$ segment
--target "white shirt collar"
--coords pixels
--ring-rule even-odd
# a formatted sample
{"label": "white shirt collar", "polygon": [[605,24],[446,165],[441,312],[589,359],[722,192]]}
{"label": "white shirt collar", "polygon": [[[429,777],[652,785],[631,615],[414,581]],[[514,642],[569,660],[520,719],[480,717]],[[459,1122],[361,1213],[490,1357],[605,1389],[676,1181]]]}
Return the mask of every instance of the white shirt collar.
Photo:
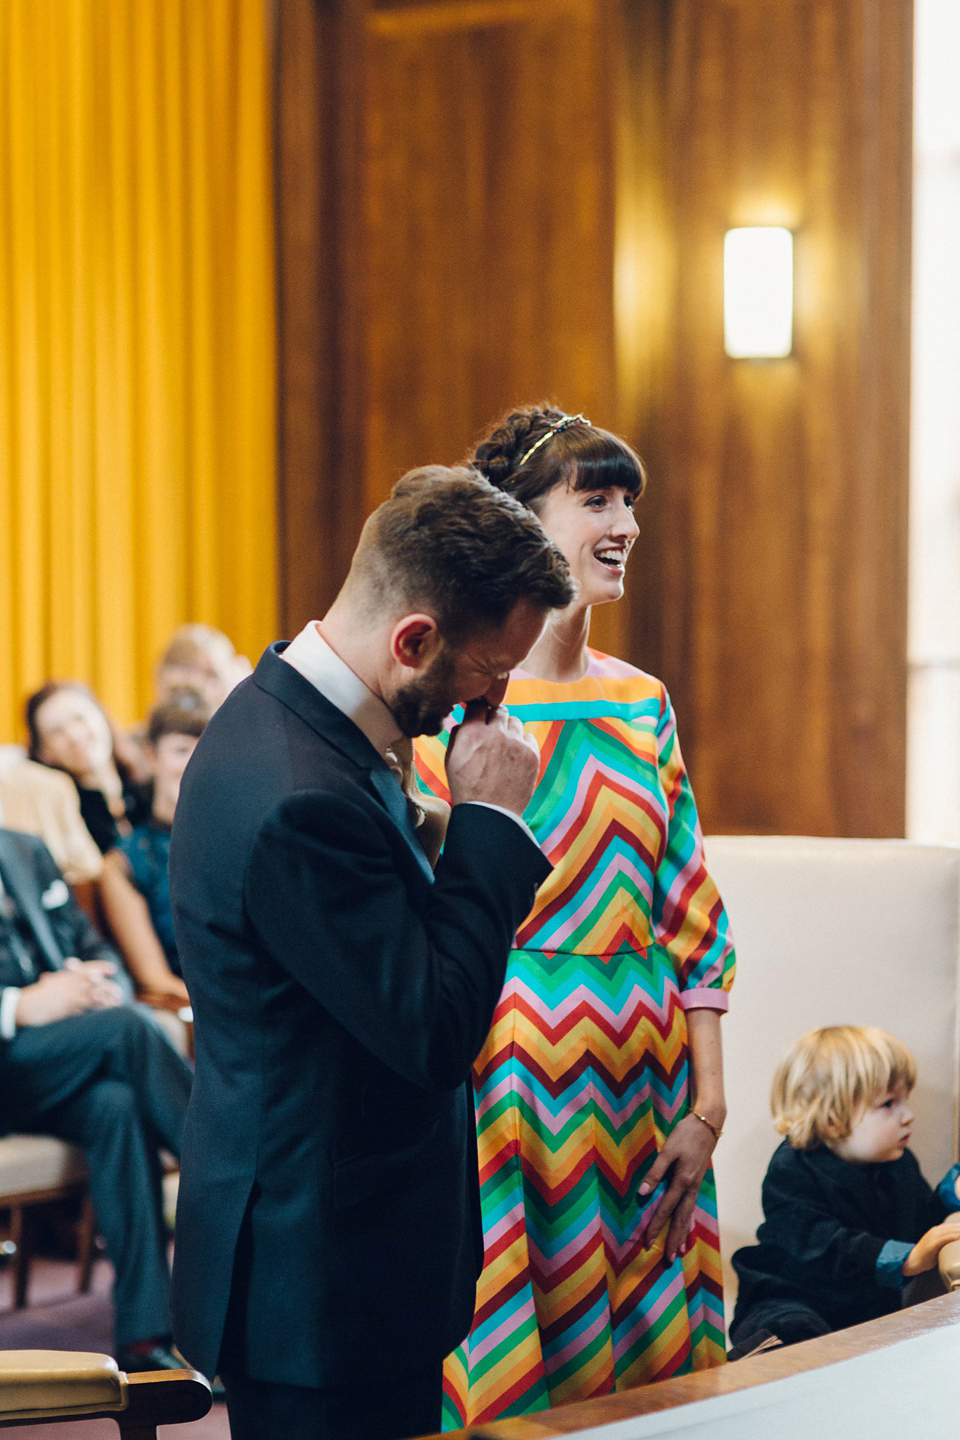
{"label": "white shirt collar", "polygon": [[280,658],[288,663],[357,726],[381,756],[402,736],[394,716],[382,699],[375,695],[369,688],[326,642],[320,632],[316,621],[311,621],[283,651]]}

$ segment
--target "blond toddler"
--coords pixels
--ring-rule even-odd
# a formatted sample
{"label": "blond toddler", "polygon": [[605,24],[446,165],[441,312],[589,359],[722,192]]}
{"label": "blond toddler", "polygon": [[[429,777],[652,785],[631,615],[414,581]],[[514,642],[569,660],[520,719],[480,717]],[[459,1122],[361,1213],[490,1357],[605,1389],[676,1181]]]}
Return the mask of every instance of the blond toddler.
{"label": "blond toddler", "polygon": [[757,1233],[757,1244],[739,1249],[731,1259],[741,1284],[729,1338],[740,1347],[761,1330],[770,1330],[787,1344],[870,1320],[900,1307],[902,1287],[912,1277],[935,1268],[941,1246],[960,1237],[960,1166],[955,1164],[933,1192],[908,1146],[914,1119],[908,1100],[916,1079],[915,1059],[898,1039],[875,1027],[836,1026],[810,1031],[796,1042],[776,1070],[770,1099],[777,1130],[786,1137],[771,1159],[762,1189],[764,1220]]}

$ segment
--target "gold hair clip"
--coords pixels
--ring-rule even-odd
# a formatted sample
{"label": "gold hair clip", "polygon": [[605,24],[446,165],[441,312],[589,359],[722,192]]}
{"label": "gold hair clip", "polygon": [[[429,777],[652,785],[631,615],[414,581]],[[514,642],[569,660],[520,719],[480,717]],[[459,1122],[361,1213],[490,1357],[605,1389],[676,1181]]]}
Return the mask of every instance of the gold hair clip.
{"label": "gold hair clip", "polygon": [[520,469],[539,448],[563,430],[572,426],[581,424],[589,426],[591,422],[581,413],[573,416],[565,415],[559,421],[554,423],[549,430],[528,449],[517,463],[515,470]]}

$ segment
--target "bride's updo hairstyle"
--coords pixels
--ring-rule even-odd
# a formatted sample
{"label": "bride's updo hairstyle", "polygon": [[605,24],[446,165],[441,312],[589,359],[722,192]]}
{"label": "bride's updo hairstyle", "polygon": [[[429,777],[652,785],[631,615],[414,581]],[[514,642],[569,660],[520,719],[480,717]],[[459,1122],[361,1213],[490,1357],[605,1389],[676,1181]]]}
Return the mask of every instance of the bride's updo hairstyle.
{"label": "bride's updo hairstyle", "polygon": [[583,415],[571,416],[556,408],[544,405],[518,408],[498,422],[467,461],[495,486],[511,495],[536,513],[543,497],[559,483],[567,483],[577,491],[618,488],[635,500],[644,490],[647,478],[641,459],[627,442],[607,431],[593,426]]}

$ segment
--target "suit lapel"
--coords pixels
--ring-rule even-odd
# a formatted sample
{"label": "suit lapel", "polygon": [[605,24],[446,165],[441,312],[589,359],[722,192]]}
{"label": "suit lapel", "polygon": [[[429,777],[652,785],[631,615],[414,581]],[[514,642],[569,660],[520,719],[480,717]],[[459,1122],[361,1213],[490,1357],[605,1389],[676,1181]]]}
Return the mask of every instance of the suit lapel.
{"label": "suit lapel", "polygon": [[359,728],[294,668],[279,658],[287,642],[280,642],[269,647],[262,656],[251,679],[260,689],[270,694],[295,713],[323,739],[360,768],[370,769],[384,763],[376,750]]}
{"label": "suit lapel", "polygon": [[417,838],[411,820],[406,797],[397,776],[383,763],[379,768],[371,769],[370,774],[371,783],[397,826],[401,830],[421,868],[432,883],[434,877],[432,868]]}
{"label": "suit lapel", "polygon": [[0,865],[2,869],[4,883],[30,925],[37,943],[51,969],[58,970],[63,967],[64,957],[57,943],[48,919],[40,901],[40,892],[33,874],[24,862],[18,848],[9,835],[0,833]]}
{"label": "suit lapel", "polygon": [[372,790],[400,832],[424,874],[432,883],[433,871],[412,827],[404,793],[396,776],[360,729],[294,668],[279,658],[287,642],[280,642],[269,647],[262,655],[251,681],[292,710],[325,741],[369,775]]}

